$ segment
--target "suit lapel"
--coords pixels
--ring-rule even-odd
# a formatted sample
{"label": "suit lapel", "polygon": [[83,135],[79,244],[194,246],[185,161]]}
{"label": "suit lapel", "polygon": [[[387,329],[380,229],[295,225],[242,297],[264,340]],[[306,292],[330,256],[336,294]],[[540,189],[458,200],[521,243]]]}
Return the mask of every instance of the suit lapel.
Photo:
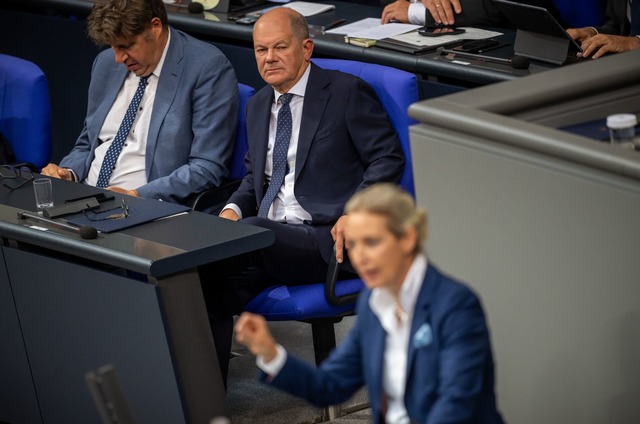
{"label": "suit lapel", "polygon": [[256,104],[251,108],[256,111],[247,119],[252,119],[252,123],[247,120],[247,124],[249,151],[253,170],[254,186],[256,197],[257,205],[260,205],[263,196],[264,184],[265,167],[267,152],[269,132],[269,125],[271,114],[271,109],[274,99],[273,87],[267,85],[255,95],[253,100]]}
{"label": "suit lapel", "polygon": [[436,278],[436,272],[432,266],[428,265],[426,274],[421,288],[415,308],[409,338],[409,347],[407,361],[407,384],[411,377],[417,350],[420,346],[416,347],[416,334],[426,323],[429,327],[431,324],[431,300]]}
{"label": "suit lapel", "polygon": [[153,162],[153,158],[157,145],[160,128],[175,97],[184,67],[183,59],[184,57],[184,43],[182,38],[174,30],[170,28],[171,34],[171,38],[169,46],[162,68],[156,91],[150,123],[147,141],[145,162],[147,178],[149,178]]}
{"label": "suit lapel", "polygon": [[129,73],[125,66],[116,63],[114,58],[113,61],[113,68],[108,71],[108,81],[103,91],[105,94],[104,98],[96,110],[94,122],[95,123],[94,128],[91,129],[96,138],[95,143],[91,143],[94,148],[97,146],[97,138],[103,126],[107,116],[111,109]]}
{"label": "suit lapel", "polygon": [[296,155],[296,161],[295,178],[297,179],[307,160],[313,139],[316,134],[330,96],[330,92],[326,88],[330,83],[324,70],[311,63],[311,69],[305,93],[301,124]]}
{"label": "suit lapel", "polygon": [[362,327],[367,329],[369,336],[364,338],[366,346],[365,352],[369,351],[371,356],[370,360],[362,361],[367,365],[368,369],[366,374],[371,375],[371,382],[369,383],[370,397],[372,403],[379,404],[382,398],[383,391],[383,375],[384,353],[386,337],[386,333],[383,328],[378,319],[373,312],[369,310],[371,325],[367,325]]}

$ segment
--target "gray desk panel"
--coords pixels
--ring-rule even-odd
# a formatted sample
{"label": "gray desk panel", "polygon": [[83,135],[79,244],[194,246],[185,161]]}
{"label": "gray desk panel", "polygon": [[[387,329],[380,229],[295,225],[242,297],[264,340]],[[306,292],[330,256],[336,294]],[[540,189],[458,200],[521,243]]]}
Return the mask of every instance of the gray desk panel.
{"label": "gray desk panel", "polygon": [[4,247],[17,308],[19,312],[23,333],[44,422],[49,423],[81,424],[100,423],[99,417],[84,380],[84,373],[109,363],[114,365],[136,418],[141,423],[185,423],[171,356],[167,343],[155,286],[141,282],[34,254]]}
{"label": "gray desk panel", "polygon": [[18,424],[22,422],[37,424],[42,422],[35,390],[32,378],[14,298],[6,268],[4,250],[0,248],[0,359],[0,418],[0,422],[14,423]]}

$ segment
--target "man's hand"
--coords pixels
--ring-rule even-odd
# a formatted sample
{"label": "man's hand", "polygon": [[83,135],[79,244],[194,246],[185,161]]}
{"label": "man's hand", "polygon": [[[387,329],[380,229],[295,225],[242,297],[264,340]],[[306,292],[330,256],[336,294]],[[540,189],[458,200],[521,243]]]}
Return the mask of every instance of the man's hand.
{"label": "man's hand", "polygon": [[598,34],[583,41],[581,45],[583,51],[581,54],[582,57],[590,57],[596,59],[607,53],[618,53],[638,49],[640,49],[640,40],[638,37],[610,35],[606,34]]}
{"label": "man's hand", "polygon": [[132,196],[136,197],[140,197],[139,196],[138,192],[134,189],[135,190],[128,190],[120,187],[112,186],[111,186],[106,188],[107,190],[115,192]]}
{"label": "man's hand", "polygon": [[598,35],[594,28],[588,27],[583,28],[579,28],[575,29],[574,28],[570,28],[566,30],[570,37],[576,41],[581,42],[593,36]]}
{"label": "man's hand", "polygon": [[344,258],[344,229],[348,220],[348,216],[343,214],[338,220],[333,227],[331,231],[331,234],[334,240],[335,244],[336,255],[336,259],[338,263],[342,263]]}
{"label": "man's hand", "polygon": [[423,3],[429,11],[434,19],[435,23],[445,25],[455,25],[455,14],[459,14],[463,11],[459,0],[422,0]]}
{"label": "man's hand", "polygon": [[397,0],[384,8],[381,18],[382,24],[388,23],[392,20],[398,22],[407,23],[409,22],[408,11],[410,3],[406,0]]}
{"label": "man's hand", "polygon": [[268,328],[265,320],[262,316],[244,312],[236,322],[235,327],[236,340],[247,347],[254,355],[261,356],[266,363],[274,359],[277,353],[276,343]]}
{"label": "man's hand", "polygon": [[65,168],[62,168],[55,164],[50,163],[41,170],[41,174],[47,176],[61,179],[69,181],[74,181],[73,175],[71,171]]}
{"label": "man's hand", "polygon": [[234,221],[238,221],[241,217],[232,209],[229,208],[227,209],[222,210],[219,216],[226,219]]}

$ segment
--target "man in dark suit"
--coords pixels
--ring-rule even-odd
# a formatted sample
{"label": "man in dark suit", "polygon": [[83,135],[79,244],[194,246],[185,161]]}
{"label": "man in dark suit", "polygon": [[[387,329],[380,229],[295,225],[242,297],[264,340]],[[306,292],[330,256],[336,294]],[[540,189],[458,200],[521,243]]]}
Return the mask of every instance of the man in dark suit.
{"label": "man in dark suit", "polygon": [[640,9],[639,4],[640,0],[608,0],[605,18],[605,23],[599,27],[570,28],[566,30],[572,38],[581,43],[583,57],[590,57],[596,59],[607,53],[616,53],[639,49],[640,47]]}
{"label": "man in dark suit", "polygon": [[381,19],[383,24],[393,21],[423,25],[454,25],[458,26],[479,25],[489,25],[498,26],[504,22],[504,18],[493,4],[492,0],[428,0],[416,1],[398,0],[384,7]]}
{"label": "man in dark suit", "polygon": [[[203,284],[222,372],[226,374],[232,334],[233,316],[241,312],[248,301],[269,283],[268,277],[285,284],[315,283],[324,279],[335,239],[338,261],[342,260],[343,207],[354,192],[377,182],[398,182],[403,170],[404,158],[399,139],[373,89],[359,78],[336,71],[323,70],[310,62],[313,46],[305,19],[298,13],[288,8],[279,8],[266,13],[256,22],[253,32],[255,54],[259,72],[268,84],[250,100],[247,111],[247,128],[249,148],[246,161],[248,171],[239,188],[231,197],[219,216],[271,229],[275,235],[275,243],[270,247],[245,256],[234,266],[215,265],[202,271]],[[247,267],[255,267],[267,275],[256,283],[245,279],[241,281],[222,278]]]}
{"label": "man in dark suit", "polygon": [[[217,48],[169,27],[165,8],[162,0],[133,0],[126,2],[111,0],[97,0],[88,19],[89,36],[98,44],[113,47],[100,53],[94,62],[88,98],[88,109],[83,129],[73,150],[58,165],[50,164],[43,169],[43,174],[68,180],[73,180],[133,195],[182,203],[190,196],[220,184],[228,173],[227,164],[232,153],[238,110],[238,94],[235,74],[228,60]],[[123,131],[124,118],[143,78],[146,82],[137,112],[133,114],[131,127]],[[100,181],[104,159],[114,153],[116,158],[111,172]],[[121,149],[116,153],[111,149],[118,144],[118,132],[123,132]]]}

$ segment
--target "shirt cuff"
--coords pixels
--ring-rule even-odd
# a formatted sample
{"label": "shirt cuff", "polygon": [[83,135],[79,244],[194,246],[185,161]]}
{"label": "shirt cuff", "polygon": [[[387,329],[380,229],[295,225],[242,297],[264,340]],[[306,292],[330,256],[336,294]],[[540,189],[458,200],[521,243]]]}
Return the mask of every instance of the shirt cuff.
{"label": "shirt cuff", "polygon": [[78,182],[78,178],[77,175],[74,170],[70,168],[66,168],[71,174],[74,182]]}
{"label": "shirt cuff", "polygon": [[221,212],[220,213],[227,209],[231,209],[232,210],[242,219],[242,213],[240,209],[237,204],[231,203],[226,205],[225,205]]}
{"label": "shirt cuff", "polygon": [[420,25],[425,25],[425,18],[426,8],[422,2],[417,2],[409,4],[408,13],[408,19],[411,24]]}
{"label": "shirt cuff", "polygon": [[275,357],[268,363],[265,363],[262,356],[258,356],[256,359],[256,365],[264,372],[273,378],[280,372],[284,365],[286,361],[287,357],[287,353],[285,349],[279,344],[277,344],[276,347],[277,352]]}

